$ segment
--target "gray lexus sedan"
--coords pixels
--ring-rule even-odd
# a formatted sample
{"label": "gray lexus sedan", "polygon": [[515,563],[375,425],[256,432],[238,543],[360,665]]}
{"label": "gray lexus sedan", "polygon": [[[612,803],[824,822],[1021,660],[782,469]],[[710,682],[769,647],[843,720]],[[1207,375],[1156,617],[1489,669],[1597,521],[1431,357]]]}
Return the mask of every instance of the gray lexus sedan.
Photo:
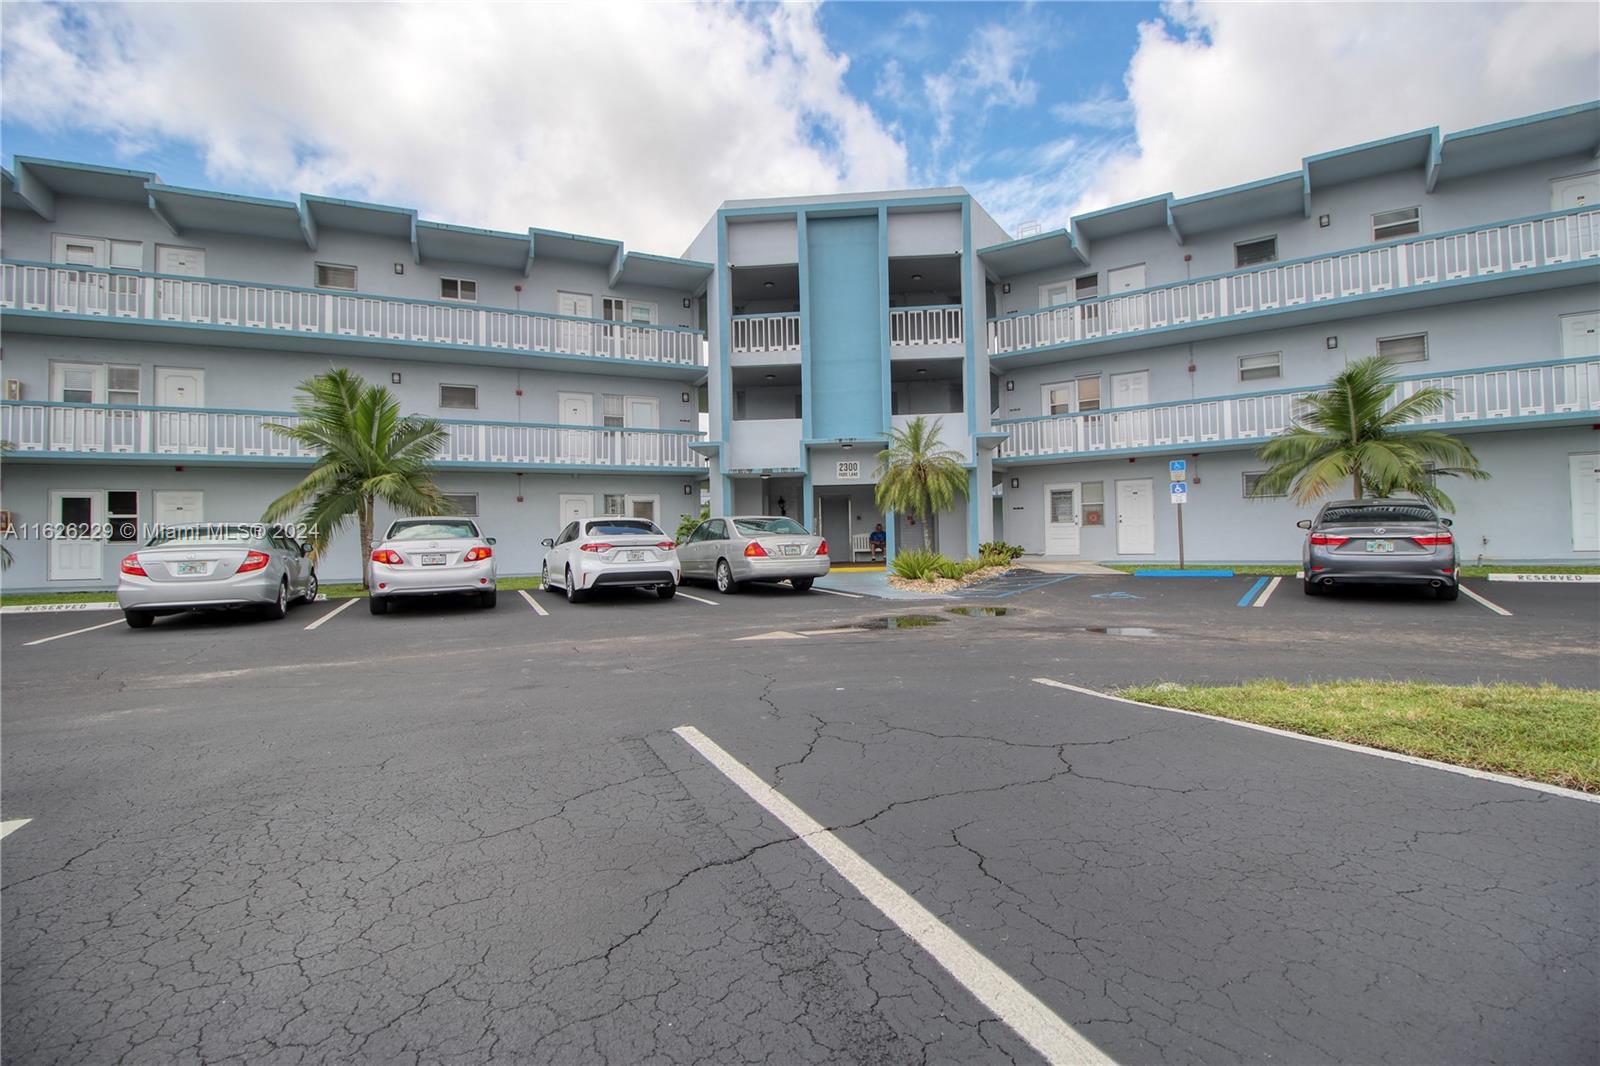
{"label": "gray lexus sedan", "polygon": [[121,561],[117,598],[130,628],[147,628],[157,615],[184,611],[254,607],[267,619],[283,619],[290,602],[315,600],[319,586],[309,548],[278,527],[256,524],[201,524],[162,528],[144,546]]}
{"label": "gray lexus sedan", "polygon": [[1338,586],[1353,584],[1408,584],[1433,588],[1438,599],[1453,600],[1458,597],[1459,567],[1450,519],[1441,517],[1431,505],[1415,499],[1366,499],[1333,501],[1324,505],[1315,519],[1301,520],[1298,527],[1308,530],[1303,551],[1303,585],[1306,595],[1319,595]]}
{"label": "gray lexus sedan", "polygon": [[826,540],[814,535],[793,519],[781,516],[713,516],[701,522],[678,547],[683,579],[710,579],[724,595],[738,592],[743,583],[751,581],[779,582],[788,580],[796,591],[809,591],[815,579],[829,573],[830,562]]}

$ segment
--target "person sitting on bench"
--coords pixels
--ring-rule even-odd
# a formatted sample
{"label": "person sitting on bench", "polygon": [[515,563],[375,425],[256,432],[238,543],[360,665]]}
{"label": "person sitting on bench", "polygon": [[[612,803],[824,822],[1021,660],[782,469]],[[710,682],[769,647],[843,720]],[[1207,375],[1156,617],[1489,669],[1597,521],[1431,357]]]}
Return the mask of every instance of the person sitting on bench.
{"label": "person sitting on bench", "polygon": [[880,522],[869,536],[869,544],[872,558],[877,559],[886,555],[886,534],[883,526]]}

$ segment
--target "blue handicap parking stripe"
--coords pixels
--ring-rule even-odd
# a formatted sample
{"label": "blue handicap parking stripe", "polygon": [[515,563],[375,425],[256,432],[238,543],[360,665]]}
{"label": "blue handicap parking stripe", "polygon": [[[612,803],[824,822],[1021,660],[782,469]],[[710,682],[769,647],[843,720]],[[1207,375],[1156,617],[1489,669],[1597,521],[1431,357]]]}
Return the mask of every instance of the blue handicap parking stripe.
{"label": "blue handicap parking stripe", "polygon": [[1268,576],[1260,576],[1239,601],[1237,606],[1242,607],[1248,607],[1252,601],[1269,580]]}

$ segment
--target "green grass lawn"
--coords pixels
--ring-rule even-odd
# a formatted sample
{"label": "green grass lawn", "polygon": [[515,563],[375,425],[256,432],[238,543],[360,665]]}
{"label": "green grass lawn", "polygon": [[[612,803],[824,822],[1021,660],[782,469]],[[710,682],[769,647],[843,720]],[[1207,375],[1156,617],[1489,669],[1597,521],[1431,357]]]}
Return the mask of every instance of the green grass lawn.
{"label": "green grass lawn", "polygon": [[[323,584],[320,591],[330,599],[342,599],[366,596],[366,590],[358,583]],[[534,590],[541,586],[541,578],[532,576],[521,576],[517,577],[498,577],[496,584],[498,590],[510,592],[523,589]]]}
{"label": "green grass lawn", "polygon": [[[115,601],[115,594],[111,592],[83,592],[4,594],[0,596],[0,606],[8,606],[67,603],[110,602]],[[340,599],[364,596],[366,592],[359,583],[322,584],[320,592],[330,599]],[[541,584],[540,578],[532,576],[520,577],[500,577],[497,581],[497,589],[504,591],[529,590],[538,589]]]}
{"label": "green grass lawn", "polygon": [[1117,694],[1139,701],[1200,712],[1511,775],[1590,792],[1600,792],[1600,691],[1564,689],[1548,685],[1456,685],[1385,681],[1340,681],[1302,685],[1263,679],[1237,686],[1188,686],[1169,683],[1125,688]]}
{"label": "green grass lawn", "polygon": [[[1546,573],[1569,574],[1600,574],[1600,565],[1583,564],[1579,565],[1524,566],[1487,564],[1461,566],[1461,576],[1469,578],[1485,578],[1492,573]],[[1267,564],[1191,563],[1185,569],[1231,569],[1237,576],[1294,576],[1301,570],[1298,564],[1273,565]],[[1099,565],[1128,574],[1138,570],[1153,570],[1174,571],[1180,568],[1169,564],[1145,565],[1107,562]]]}

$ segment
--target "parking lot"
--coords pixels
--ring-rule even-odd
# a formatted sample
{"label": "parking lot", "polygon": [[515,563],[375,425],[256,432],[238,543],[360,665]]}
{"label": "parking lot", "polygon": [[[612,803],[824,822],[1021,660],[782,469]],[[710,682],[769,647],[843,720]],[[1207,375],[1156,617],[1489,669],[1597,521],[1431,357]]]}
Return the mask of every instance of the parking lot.
{"label": "parking lot", "polygon": [[1293,579],[1058,577],[923,604],[755,586],[732,598],[692,585],[672,601],[620,590],[573,607],[551,592],[503,593],[495,610],[437,600],[373,618],[358,600],[303,605],[281,622],[187,615],[130,631],[113,611],[4,617],[4,820],[29,820],[4,838],[4,1042],[8,1061],[766,1061],[1575,1062],[1595,1060],[1600,820],[1593,802],[1104,699],[1043,681],[1101,691],[1132,682],[1364,676],[1596,685],[1600,587],[1466,583],[1488,603],[1380,590],[1307,598]]}

